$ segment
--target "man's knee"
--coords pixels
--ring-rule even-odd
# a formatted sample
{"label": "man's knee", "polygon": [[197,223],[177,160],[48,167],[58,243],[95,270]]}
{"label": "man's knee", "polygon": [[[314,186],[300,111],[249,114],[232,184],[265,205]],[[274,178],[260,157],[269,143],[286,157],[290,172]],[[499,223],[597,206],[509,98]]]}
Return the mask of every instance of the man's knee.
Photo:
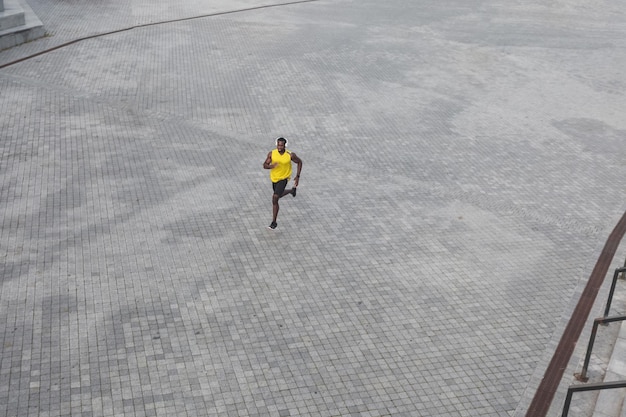
{"label": "man's knee", "polygon": [[276,194],[273,194],[272,198],[272,202],[273,204],[277,204],[280,197]]}

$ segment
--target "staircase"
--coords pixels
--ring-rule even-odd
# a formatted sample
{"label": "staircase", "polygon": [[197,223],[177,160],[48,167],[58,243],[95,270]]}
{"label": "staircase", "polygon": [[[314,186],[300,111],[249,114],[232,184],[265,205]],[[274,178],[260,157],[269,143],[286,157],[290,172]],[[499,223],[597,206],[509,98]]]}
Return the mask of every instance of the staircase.
{"label": "staircase", "polygon": [[41,22],[24,0],[0,0],[0,50],[12,47],[41,37],[45,35],[45,31]]}
{"label": "staircase", "polygon": [[[618,389],[604,390],[600,391],[592,417],[626,417],[626,391],[623,387]],[[621,325],[619,334],[605,374],[604,382],[609,382],[622,381],[626,380],[626,320]]]}

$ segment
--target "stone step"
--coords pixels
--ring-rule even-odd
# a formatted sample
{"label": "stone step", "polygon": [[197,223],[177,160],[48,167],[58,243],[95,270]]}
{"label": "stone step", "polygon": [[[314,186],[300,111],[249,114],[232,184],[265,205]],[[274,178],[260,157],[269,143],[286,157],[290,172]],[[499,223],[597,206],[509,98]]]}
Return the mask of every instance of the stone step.
{"label": "stone step", "polygon": [[[626,417],[626,411],[625,401],[626,397],[626,388],[618,388],[620,389],[601,390],[597,400],[595,409],[592,417]],[[626,379],[626,322],[622,322],[617,340],[612,353],[607,369],[604,382],[622,381]]]}
{"label": "stone step", "polygon": [[4,10],[0,12],[0,50],[12,47],[41,37],[45,35],[45,31],[42,23],[25,1],[26,0],[0,0],[0,4]]}
{"label": "stone step", "polygon": [[25,14],[22,8],[17,9],[13,8],[5,8],[5,10],[0,13],[0,31],[7,30],[19,26],[25,25]]}

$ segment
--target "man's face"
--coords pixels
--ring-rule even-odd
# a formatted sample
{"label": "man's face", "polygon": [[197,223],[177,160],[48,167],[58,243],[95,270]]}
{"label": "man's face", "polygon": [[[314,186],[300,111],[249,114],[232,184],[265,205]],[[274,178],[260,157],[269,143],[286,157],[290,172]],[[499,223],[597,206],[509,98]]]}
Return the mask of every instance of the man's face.
{"label": "man's face", "polygon": [[285,142],[283,141],[278,141],[277,144],[277,150],[280,152],[278,153],[283,153],[285,150]]}

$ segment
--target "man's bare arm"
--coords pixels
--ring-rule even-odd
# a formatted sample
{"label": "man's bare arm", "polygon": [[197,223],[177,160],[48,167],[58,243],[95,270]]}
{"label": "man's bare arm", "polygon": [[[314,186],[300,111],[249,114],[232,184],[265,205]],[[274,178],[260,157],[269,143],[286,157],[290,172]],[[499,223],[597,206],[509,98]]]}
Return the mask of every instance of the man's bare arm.
{"label": "man's bare arm", "polygon": [[299,183],[299,179],[301,172],[303,164],[302,160],[294,153],[292,151],[291,156],[291,161],[297,164],[297,170],[296,175],[294,179],[294,183],[296,187],[297,187]]}
{"label": "man's bare arm", "polygon": [[271,169],[275,167],[276,167],[277,164],[276,163],[272,164],[271,162],[272,160],[271,156],[272,154],[271,150],[268,154],[266,159],[264,163],[263,164],[263,168],[266,169]]}

